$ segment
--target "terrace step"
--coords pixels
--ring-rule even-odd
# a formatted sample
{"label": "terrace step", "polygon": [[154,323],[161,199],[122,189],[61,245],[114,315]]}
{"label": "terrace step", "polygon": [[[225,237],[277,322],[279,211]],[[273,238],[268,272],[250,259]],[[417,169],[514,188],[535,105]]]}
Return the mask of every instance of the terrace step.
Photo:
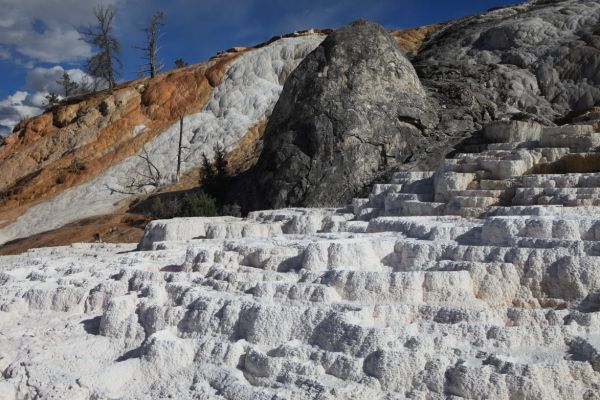
{"label": "terrace step", "polygon": [[448,203],[449,209],[474,208],[486,208],[495,205],[499,204],[500,199],[496,197],[472,196],[454,196]]}
{"label": "terrace step", "polygon": [[436,216],[443,215],[447,203],[433,202],[426,202],[415,200],[408,200],[400,202],[399,201],[398,208],[386,209],[385,214],[387,216]]}

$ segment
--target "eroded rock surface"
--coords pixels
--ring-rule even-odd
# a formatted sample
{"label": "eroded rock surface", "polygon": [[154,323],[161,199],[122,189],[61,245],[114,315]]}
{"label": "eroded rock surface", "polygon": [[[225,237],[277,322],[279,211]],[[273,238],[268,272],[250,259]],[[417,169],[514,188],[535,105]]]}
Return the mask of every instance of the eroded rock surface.
{"label": "eroded rock surface", "polygon": [[600,6],[597,1],[564,0],[548,2],[531,2],[495,10],[438,25],[429,32],[422,46],[408,55],[418,77],[383,31],[367,23],[357,23],[337,31],[303,62],[289,79],[269,122],[265,136],[265,149],[251,182],[259,182],[258,190],[240,201],[246,201],[249,209],[289,206],[339,205],[401,163],[400,169],[431,168],[458,143],[490,122],[505,119],[531,121],[551,126],[564,115],[585,110],[600,102],[599,78],[596,66],[600,65],[600,39],[597,28],[600,17]]}
{"label": "eroded rock surface", "polygon": [[327,206],[343,204],[375,179],[429,145],[428,129],[436,123],[435,115],[429,108],[425,92],[412,66],[392,37],[381,26],[365,21],[357,21],[334,32],[314,51],[305,58],[287,80],[266,128],[262,154],[250,180],[249,193],[244,192],[239,201],[248,203],[250,209],[277,208],[290,205],[315,206]]}
{"label": "eroded rock surface", "polygon": [[[398,172],[388,184],[376,185],[368,198],[354,199],[351,209],[290,209],[253,212],[246,218],[197,218],[154,221],[148,227],[137,252],[132,245],[91,244],[31,250],[23,255],[0,257],[0,393],[6,398],[71,398],[310,399],[438,399],[457,398],[599,399],[600,387],[600,163],[594,171],[578,171],[579,164],[559,163],[573,155],[599,155],[600,141],[593,124],[548,128],[515,121],[498,123],[485,130],[491,143],[482,152],[457,154],[433,171]],[[558,163],[564,170],[543,171]]]}
{"label": "eroded rock surface", "polygon": [[544,121],[548,124],[573,110],[584,110],[600,102],[600,77],[597,67],[600,63],[600,36],[597,28],[600,17],[600,3],[592,0],[565,0],[561,1],[532,1],[449,22],[432,35],[415,57],[411,58],[423,85],[427,88],[429,95],[444,108],[439,110],[441,124],[435,130],[450,135],[477,130],[490,121],[513,115]]}
{"label": "eroded rock surface", "polygon": [[[587,104],[588,93],[596,103],[594,72],[583,67],[595,65],[597,1],[535,1],[442,25],[413,59],[424,84],[407,89],[417,104],[428,95],[440,117],[439,123],[422,108],[421,131],[415,119],[403,120],[402,133],[430,132],[455,137],[482,127],[482,141],[473,152],[459,152],[428,170],[395,173],[389,182],[375,185],[368,197],[352,199],[351,207],[271,210],[252,212],[247,218],[205,218],[166,220],[150,223],[139,246],[99,244],[40,249],[16,256],[0,257],[0,398],[149,399],[176,398],[211,399],[440,399],[455,398],[600,399],[600,138],[597,109],[572,118],[577,125],[547,127],[550,118]],[[277,66],[281,58],[300,61],[317,39],[263,50]],[[226,85],[240,80],[235,71],[263,71],[260,53],[239,58],[224,77]],[[268,67],[272,92],[255,115],[266,113],[281,88],[283,74]],[[346,142],[349,156],[362,142],[352,135]],[[337,180],[324,189],[336,196],[345,189]],[[301,183],[285,191],[306,190],[308,200],[312,188]],[[316,160],[336,166],[334,154]],[[508,117],[483,127],[484,121]],[[550,63],[555,72],[541,73]],[[221,109],[218,101],[206,109]],[[513,51],[516,58],[502,58]],[[362,23],[364,29],[379,29]]]}

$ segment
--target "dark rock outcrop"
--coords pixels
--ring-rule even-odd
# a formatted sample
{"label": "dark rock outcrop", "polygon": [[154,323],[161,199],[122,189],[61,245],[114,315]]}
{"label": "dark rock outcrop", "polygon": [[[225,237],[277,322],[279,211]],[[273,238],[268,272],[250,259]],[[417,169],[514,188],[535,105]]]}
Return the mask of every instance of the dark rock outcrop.
{"label": "dark rock outcrop", "polygon": [[447,23],[431,36],[416,56],[411,59],[431,101],[437,103],[441,121],[435,130],[451,136],[474,132],[490,121],[505,118],[534,120],[547,124],[574,110],[584,110],[600,102],[600,2],[593,0],[538,0],[523,4],[494,10]]}
{"label": "dark rock outcrop", "polygon": [[375,179],[424,150],[433,139],[431,129],[437,125],[437,117],[431,110],[424,90],[411,64],[393,39],[381,26],[365,21],[357,21],[334,32],[296,68],[286,82],[265,131],[263,152],[249,179],[252,187],[245,191],[246,207],[251,209],[276,208],[287,206],[320,206],[343,205]]}

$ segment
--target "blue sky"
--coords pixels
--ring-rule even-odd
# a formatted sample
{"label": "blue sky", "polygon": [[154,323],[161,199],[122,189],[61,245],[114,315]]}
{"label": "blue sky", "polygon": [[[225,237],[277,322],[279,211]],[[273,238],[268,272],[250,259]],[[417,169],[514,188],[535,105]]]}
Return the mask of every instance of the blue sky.
{"label": "blue sky", "polygon": [[61,75],[64,69],[74,76],[80,76],[83,63],[93,50],[79,39],[75,27],[93,22],[92,8],[97,4],[113,4],[118,10],[115,34],[121,40],[123,68],[121,72],[123,79],[135,78],[140,64],[140,53],[132,47],[143,43],[143,34],[139,31],[153,12],[164,9],[166,19],[165,35],[162,41],[163,49],[160,57],[167,67],[172,67],[175,59],[182,58],[191,63],[202,61],[222,50],[235,46],[245,46],[260,43],[275,35],[311,28],[335,28],[359,18],[365,18],[379,23],[388,28],[406,28],[444,21],[483,11],[496,6],[520,3],[514,0],[433,0],[427,1],[405,0],[173,0],[105,0],[100,2],[85,0],[0,0],[0,65],[0,134],[15,118],[39,112],[44,93],[55,88],[55,77]]}

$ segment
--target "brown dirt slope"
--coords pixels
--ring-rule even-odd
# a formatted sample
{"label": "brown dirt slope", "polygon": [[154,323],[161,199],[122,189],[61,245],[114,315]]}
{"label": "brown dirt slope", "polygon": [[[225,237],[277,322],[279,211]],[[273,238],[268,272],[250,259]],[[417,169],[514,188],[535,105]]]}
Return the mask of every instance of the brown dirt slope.
{"label": "brown dirt slope", "polygon": [[20,254],[32,248],[62,246],[68,245],[74,243],[90,243],[96,241],[95,235],[99,235],[101,241],[109,243],[137,243],[141,238],[143,234],[145,225],[148,221],[147,217],[135,214],[126,214],[117,213],[113,214],[84,219],[64,226],[54,230],[30,236],[26,238],[14,240],[0,247],[0,255]]}

